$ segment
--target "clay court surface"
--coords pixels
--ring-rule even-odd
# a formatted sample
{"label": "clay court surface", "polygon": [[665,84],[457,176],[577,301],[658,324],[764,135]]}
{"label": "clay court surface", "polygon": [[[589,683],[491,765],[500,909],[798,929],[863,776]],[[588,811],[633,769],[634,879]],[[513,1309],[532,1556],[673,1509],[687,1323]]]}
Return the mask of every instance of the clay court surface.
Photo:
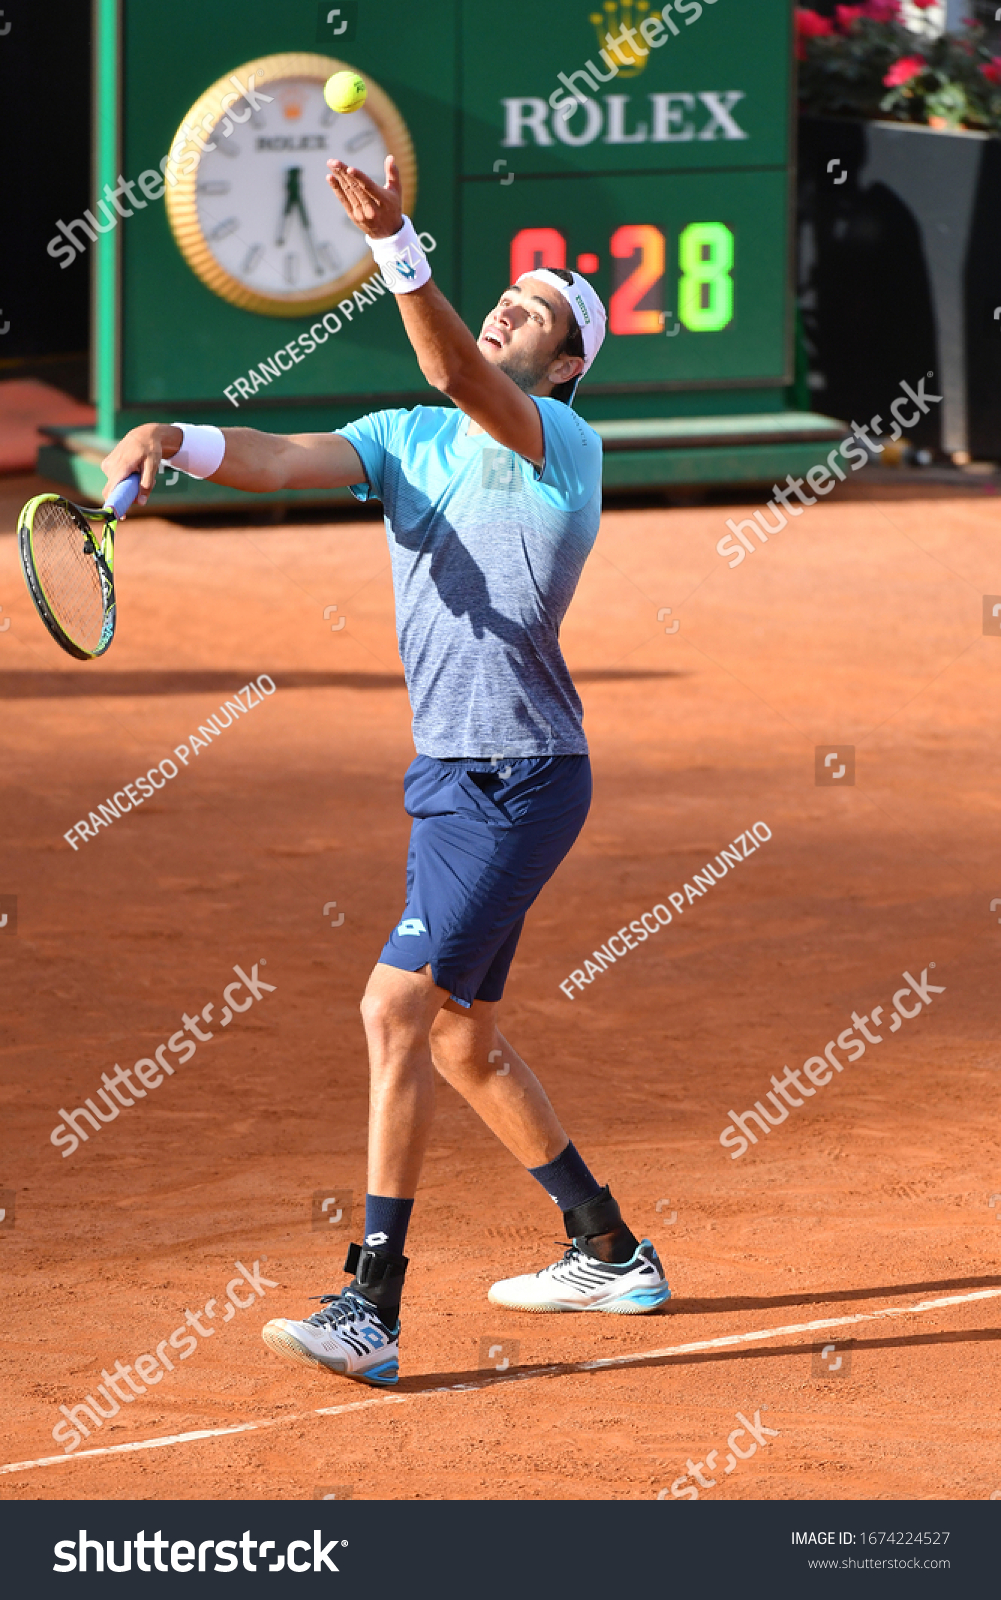
{"label": "clay court surface", "polygon": [[[407,830],[400,785],[412,752],[383,528],[374,520],[194,528],[145,517],[119,533],[120,634],[106,661],[77,665],[51,644],[28,603],[11,531],[31,481],[5,484],[0,572],[5,819],[0,893],[17,896],[17,935],[2,929],[4,1186],[16,1193],[16,1225],[0,1229],[5,1285],[5,1463],[62,1455],[51,1431],[115,1366],[151,1351],[215,1296],[218,1304],[195,1351],[60,1461],[0,1475],[0,1495],[14,1499],[356,1498],[653,1500],[712,1450],[720,1452],[702,1499],[986,1499],[1001,1488],[999,1343],[1001,1290],[1001,1107],[999,749],[1000,640],[982,635],[982,596],[1001,593],[996,504],[989,497],[836,499],[812,509],[733,571],[715,552],[728,508],[609,510],[563,633],[585,704],[596,797],[583,837],[529,916],[501,1025],[543,1079],[582,1153],[663,1255],[675,1298],[655,1317],[532,1316],[496,1311],[485,1300],[492,1279],[541,1267],[559,1253],[559,1216],[545,1195],[444,1084],[411,1233],[400,1386],[391,1396],[280,1360],[259,1339],[269,1316],[306,1314],[308,1297],[343,1286],[342,1256],[361,1219],[311,1227],[312,1195],[365,1194],[366,1061],[357,998],[401,909]],[[151,1055],[174,1032],[253,965],[273,987],[154,1090],[64,1159],[48,1135],[114,1068]],[[718,1143],[729,1119],[879,1004],[882,1040],[735,1161]],[[679,916],[568,1001],[558,984],[612,933],[649,910],[759,821],[773,836]],[[108,796],[166,757],[261,672],[278,686],[156,794],[73,852],[62,835]],[[816,787],[813,751],[828,741],[856,746],[855,787]],[[891,995],[924,969],[944,991],[891,1034]],[[729,1473],[723,1470],[738,1412],[777,1431]],[[249,1423],[269,1426],[108,1456],[82,1451]],[[222,1320],[238,1261],[275,1283]],[[951,1305],[814,1332],[784,1328],[944,1299]],[[774,1338],[649,1359],[645,1352],[774,1328]],[[508,1368],[481,1364],[482,1340],[508,1349]]]}

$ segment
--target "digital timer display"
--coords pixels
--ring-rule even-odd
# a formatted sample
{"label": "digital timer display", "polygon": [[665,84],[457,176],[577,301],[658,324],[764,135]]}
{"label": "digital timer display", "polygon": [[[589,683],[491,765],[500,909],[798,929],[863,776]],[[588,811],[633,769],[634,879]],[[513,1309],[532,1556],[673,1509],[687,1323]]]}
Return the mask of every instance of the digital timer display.
{"label": "digital timer display", "polygon": [[507,281],[543,266],[570,268],[588,277],[608,308],[608,337],[581,396],[599,396],[602,389],[636,382],[668,388],[747,383],[777,385],[788,380],[789,330],[788,186],[785,171],[571,176],[557,182],[545,177],[516,178],[509,186],[470,180],[463,185],[460,308],[469,324],[476,327]]}
{"label": "digital timer display", "polygon": [[[613,288],[608,305],[608,332],[615,336],[659,335],[664,332],[663,288],[669,244],[663,230],[649,224],[624,224],[617,228],[609,241],[608,252],[613,261]],[[720,221],[687,224],[678,241],[679,280],[678,289],[678,316],[681,324],[694,333],[716,333],[729,325],[734,315],[734,280],[735,248],[733,231]],[[510,254],[512,284],[524,273],[544,267],[567,268],[567,239],[553,228],[525,228],[513,238]],[[589,251],[578,256],[572,266],[584,276],[598,271],[601,259]]]}

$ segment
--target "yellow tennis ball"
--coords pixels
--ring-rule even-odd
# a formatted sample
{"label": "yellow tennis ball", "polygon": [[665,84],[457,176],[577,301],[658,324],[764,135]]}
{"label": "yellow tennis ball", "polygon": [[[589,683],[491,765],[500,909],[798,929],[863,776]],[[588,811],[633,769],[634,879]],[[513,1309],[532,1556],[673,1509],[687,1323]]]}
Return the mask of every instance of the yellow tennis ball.
{"label": "yellow tennis ball", "polygon": [[323,94],[328,107],[339,113],[349,113],[358,109],[365,103],[367,96],[367,88],[363,79],[356,73],[345,70],[333,74],[327,81],[324,87]]}

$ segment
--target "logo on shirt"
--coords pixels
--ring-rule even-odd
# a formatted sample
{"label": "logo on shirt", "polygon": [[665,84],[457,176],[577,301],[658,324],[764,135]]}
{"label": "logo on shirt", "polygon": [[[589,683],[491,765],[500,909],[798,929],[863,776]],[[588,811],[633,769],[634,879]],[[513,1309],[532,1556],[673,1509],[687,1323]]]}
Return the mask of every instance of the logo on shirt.
{"label": "logo on shirt", "polygon": [[397,934],[401,936],[418,936],[422,933],[429,932],[420,918],[412,918],[402,921],[396,930]]}

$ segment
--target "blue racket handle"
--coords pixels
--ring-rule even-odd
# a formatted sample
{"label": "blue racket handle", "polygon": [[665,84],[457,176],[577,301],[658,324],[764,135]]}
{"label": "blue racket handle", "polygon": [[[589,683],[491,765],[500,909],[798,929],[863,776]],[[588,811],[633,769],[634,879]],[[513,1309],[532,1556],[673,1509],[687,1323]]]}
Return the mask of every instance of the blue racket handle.
{"label": "blue racket handle", "polygon": [[105,503],[104,509],[112,511],[116,517],[121,517],[129,510],[138,495],[141,481],[139,473],[133,473],[119,483],[111,493]]}

